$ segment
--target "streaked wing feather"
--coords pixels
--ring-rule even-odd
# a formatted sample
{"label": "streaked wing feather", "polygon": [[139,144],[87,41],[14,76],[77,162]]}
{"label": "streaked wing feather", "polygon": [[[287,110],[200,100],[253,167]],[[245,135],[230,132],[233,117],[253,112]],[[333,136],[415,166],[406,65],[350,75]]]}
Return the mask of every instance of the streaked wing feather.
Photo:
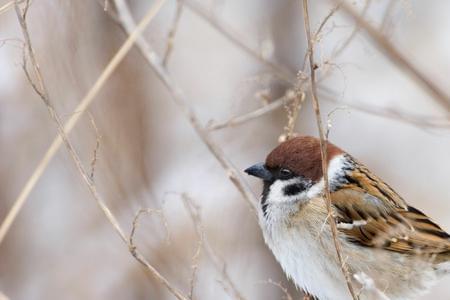
{"label": "streaked wing feather", "polygon": [[408,205],[395,191],[360,164],[355,163],[355,169],[347,172],[347,182],[331,194],[333,206],[336,208],[337,220],[341,225],[339,229],[343,232],[350,241],[369,247],[378,247],[402,253],[416,253],[432,255],[450,252],[450,235],[441,228],[422,212]]}

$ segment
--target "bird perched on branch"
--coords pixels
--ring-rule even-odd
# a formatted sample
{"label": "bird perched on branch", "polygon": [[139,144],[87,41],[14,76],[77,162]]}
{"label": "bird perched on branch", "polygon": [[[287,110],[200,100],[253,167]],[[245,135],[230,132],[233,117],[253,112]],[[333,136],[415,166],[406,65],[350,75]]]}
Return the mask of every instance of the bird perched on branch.
{"label": "bird perched on branch", "polygon": [[[411,299],[424,292],[443,275],[450,272],[450,235],[423,213],[406,203],[392,188],[346,152],[328,142],[327,147],[327,170],[332,213],[338,230],[338,240],[352,285],[361,299]],[[299,287],[321,300],[338,300],[351,298],[336,252],[332,232],[329,225],[330,220],[325,200],[325,186],[323,176],[320,141],[313,137],[304,136],[294,138],[279,145],[267,156],[266,161],[248,168],[244,171],[263,180],[263,189],[259,207],[259,218],[265,241],[289,278]]]}

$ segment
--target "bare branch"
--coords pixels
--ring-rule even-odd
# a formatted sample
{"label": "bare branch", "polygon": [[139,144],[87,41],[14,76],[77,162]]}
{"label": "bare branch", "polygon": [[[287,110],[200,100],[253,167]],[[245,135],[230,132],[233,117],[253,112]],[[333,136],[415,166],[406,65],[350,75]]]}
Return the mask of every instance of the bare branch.
{"label": "bare branch", "polygon": [[159,215],[163,222],[163,224],[166,230],[166,239],[169,240],[169,232],[167,223],[161,211],[152,209],[142,209],[137,212],[132,223],[132,227],[131,232],[129,236],[127,245],[132,256],[140,263],[161,283],[167,288],[169,292],[173,294],[177,299],[182,300],[190,300],[182,294],[175,288],[170,284],[170,282],[161,275],[145,258],[138,250],[134,242],[134,238],[138,224],[139,219],[141,215],[146,214],[150,214],[155,213]]}
{"label": "bare branch", "polygon": [[138,228],[140,218],[145,214],[150,215],[154,214],[158,215],[161,220],[166,232],[166,241],[169,242],[170,240],[170,235],[167,221],[162,211],[155,209],[145,208],[137,211],[133,220],[131,232],[128,239],[129,249],[130,247],[130,252],[134,255],[135,255],[137,248],[134,242],[134,238],[136,234],[137,226]]}
{"label": "bare branch", "polygon": [[183,4],[184,0],[177,0],[177,5],[175,14],[172,25],[167,38],[167,43],[165,53],[163,57],[163,66],[166,67],[170,56],[172,52],[174,43],[175,36],[178,28],[179,22],[180,21],[183,9]]}
{"label": "bare branch", "polygon": [[[318,41],[320,34],[327,23],[340,7],[340,2],[333,7],[325,17],[320,24],[318,28],[315,32],[312,39],[314,42],[315,43]],[[308,58],[309,52],[307,51],[304,56],[302,67],[302,70],[305,70]]]}
{"label": "bare branch", "polygon": [[375,106],[367,103],[369,101],[359,101],[365,104],[351,103],[347,101],[337,100],[335,96],[323,93],[319,93],[324,101],[335,103],[348,108],[349,109],[358,111],[379,117],[411,125],[423,130],[436,129],[446,130],[450,129],[450,121],[448,118],[432,115],[423,115],[404,112],[395,108]]}
{"label": "bare branch", "polygon": [[222,283],[226,291],[230,293],[233,298],[239,300],[246,300],[241,294],[232,280],[227,271],[225,263],[220,259],[214,250],[211,246],[205,232],[203,228],[201,215],[198,207],[193,200],[186,194],[184,193],[180,195],[186,208],[193,223],[199,240],[202,240],[202,245],[208,258],[212,263],[217,272],[221,275]]}
{"label": "bare branch", "polygon": [[282,292],[284,296],[283,298],[287,300],[293,300],[293,298],[290,294],[286,287],[283,286],[281,282],[276,282],[271,279],[269,279],[266,281],[261,282],[264,284],[269,284],[274,286],[280,289]]}
{"label": "bare branch", "polygon": [[[131,48],[142,32],[158,12],[165,0],[160,0],[151,7],[135,30],[131,32],[128,38],[111,60],[101,74],[92,87],[81,101],[74,111],[76,112],[71,117],[64,125],[64,132],[66,135],[72,130],[79,120],[84,112],[94,99],[107,80]],[[54,140],[39,163],[16,199],[13,205],[0,226],[0,245],[15,219],[22,208],[32,190],[63,142],[61,135],[58,135]],[[25,11],[19,13],[21,20]],[[38,68],[37,64],[33,67]]]}
{"label": "bare branch", "polygon": [[96,124],[92,114],[89,112],[88,114],[90,121],[95,133],[96,141],[95,147],[93,151],[93,156],[90,165],[91,169],[90,174],[90,178],[93,183],[94,181],[95,169],[98,157],[98,153],[100,146],[101,134],[100,136],[99,130]]}
{"label": "bare branch", "polygon": [[327,142],[321,118],[319,102],[317,96],[314,62],[314,47],[313,42],[311,39],[311,34],[308,7],[308,0],[303,0],[303,8],[305,29],[308,42],[309,61],[311,84],[311,94],[320,138],[320,142],[322,165],[322,169],[325,191],[325,200],[327,209],[329,216],[329,222],[338,260],[341,266],[341,269],[346,281],[349,292],[354,300],[358,299],[353,288],[350,275],[342,256],[342,249],[338,237],[338,233],[335,219],[332,213],[330,190],[329,189],[327,158]]}
{"label": "bare branch", "polygon": [[[139,38],[136,43],[146,61],[166,87],[176,105],[185,116],[197,134],[226,172],[230,180],[235,186],[252,209],[256,212],[256,198],[243,179],[240,173],[232,163],[225,155],[222,150],[209,136],[208,132],[201,124],[195,113],[189,105],[186,97],[182,91],[170,76],[162,64],[162,60],[152,50],[150,46],[145,39]],[[135,24],[125,0],[115,0],[116,5],[123,29],[128,33],[134,31]]]}
{"label": "bare branch", "polygon": [[389,2],[384,13],[379,30],[382,34],[386,34],[387,29],[391,27],[392,20],[391,16],[392,12],[395,8],[396,5],[399,4],[399,1],[393,0],[389,0]]}
{"label": "bare branch", "polygon": [[285,132],[279,138],[279,142],[283,142],[296,136],[296,134],[294,131],[298,116],[298,115],[306,96],[305,93],[302,88],[295,91],[291,97],[294,99],[291,101],[286,103],[285,106],[287,113],[288,122],[284,129]]}
{"label": "bare branch", "polygon": [[291,101],[295,99],[288,97],[294,94],[294,91],[288,89],[285,95],[273,101],[268,104],[248,113],[238,116],[233,117],[226,121],[221,123],[216,124],[212,124],[207,127],[208,131],[213,131],[236,126],[258,118],[285,105]]}
{"label": "bare branch", "polygon": [[[308,55],[308,51],[305,54],[302,71],[299,72],[297,85],[295,91],[288,89],[283,97],[273,101],[273,102],[254,111],[240,116],[234,117],[225,122],[218,124],[208,126],[208,130],[212,131],[235,126],[259,117],[280,107],[283,105],[288,109],[288,123],[285,129],[286,132],[278,139],[281,141],[288,139],[294,135],[294,128],[300,107],[303,102],[305,97],[303,89],[307,87],[309,78],[305,76],[306,62]],[[316,40],[319,36],[324,27],[338,9],[340,5],[336,5],[326,16],[322,21],[314,34]],[[227,27],[217,25],[217,29],[226,35],[229,34],[229,30],[223,29]],[[242,44],[239,39],[233,35],[232,41],[241,46]],[[206,13],[202,12],[201,16],[205,18],[210,22],[218,22],[213,19],[206,17]],[[256,55],[256,52],[250,49],[252,54]],[[200,7],[195,7],[195,9],[201,11]],[[265,59],[263,63],[268,64]]]}
{"label": "bare branch", "polygon": [[[337,49],[333,50],[331,57],[335,58],[340,56],[351,43],[353,40],[357,35],[360,30],[360,27],[358,23],[355,23],[354,29],[353,30],[349,36]],[[371,0],[366,0],[365,4],[362,10],[361,15],[362,17],[365,16],[370,6],[371,2]]]}
{"label": "bare branch", "polygon": [[[13,5],[18,1],[12,0],[11,0],[0,7],[0,15],[6,12],[15,6]],[[24,2],[22,1],[24,0],[20,1],[20,2]]]}
{"label": "bare branch", "polygon": [[181,198],[185,207],[189,214],[194,225],[195,230],[198,240],[196,252],[192,258],[192,273],[190,283],[190,291],[188,297],[193,300],[193,294],[197,273],[201,251],[203,247],[204,242],[205,238],[205,233],[201,219],[199,208],[195,205],[191,199],[185,194],[181,194]]}
{"label": "bare branch", "polygon": [[198,241],[196,250],[193,257],[192,258],[192,266],[191,264],[192,272],[190,282],[190,290],[188,296],[188,298],[192,300],[193,298],[195,283],[197,279],[197,273],[199,266],[199,260],[201,252],[203,240],[199,239]]}
{"label": "bare branch", "polygon": [[[132,237],[130,237],[130,243],[128,243],[124,232],[120,226],[119,223],[98,192],[90,177],[84,168],[79,157],[74,148],[68,139],[66,131],[59,117],[51,103],[48,92],[43,80],[32,46],[25,18],[28,8],[29,1],[28,0],[25,9],[20,9],[18,3],[15,3],[15,10],[24,36],[29,57],[36,77],[38,81],[38,85],[34,84],[33,87],[44,102],[52,119],[56,123],[60,139],[64,144],[75,163],[78,170],[92,195],[115,230],[125,244],[127,244],[130,251],[137,261],[144,265],[148,271],[174,295],[178,300],[188,300],[175,288],[151,265],[145,259],[133,246],[132,241]],[[17,211],[11,210],[4,222],[2,224],[2,237],[6,234],[19,210],[21,205]],[[144,20],[150,21],[162,5],[164,1],[160,1],[150,9]],[[136,31],[140,28],[141,30],[145,27],[142,22]],[[11,211],[16,212],[11,219]],[[26,76],[31,80],[30,73]],[[37,174],[42,174],[43,171]],[[15,204],[13,208],[17,206]]]}
{"label": "bare branch", "polygon": [[340,0],[334,0],[332,1],[342,3],[342,10],[356,21],[358,25],[366,31],[374,44],[379,47],[382,51],[392,62],[405,71],[431,95],[437,104],[444,108],[449,114],[450,110],[450,97],[427,77],[415,66],[388,40],[375,28],[364,19],[350,6]]}
{"label": "bare branch", "polygon": [[[242,115],[233,117],[226,121],[218,124],[213,124],[208,127],[208,130],[212,131],[237,126],[260,117],[277,109],[287,104],[286,94],[290,92],[289,88],[284,96],[273,101],[269,104],[253,111]],[[338,57],[348,46],[354,38],[359,30],[359,26],[356,24],[354,29],[350,35],[333,53],[332,57]],[[335,7],[333,7],[320,24],[314,35],[315,36],[314,40],[317,40],[326,24],[336,12],[340,8],[338,3]],[[307,66],[308,52],[306,52],[304,58],[302,72],[303,74]],[[368,10],[371,0],[367,0],[362,12],[363,16]],[[229,31],[222,23],[221,26],[218,25],[219,32],[224,32],[228,33]],[[239,45],[243,43],[236,38],[230,40]],[[210,20],[211,18],[205,13],[199,15]],[[303,88],[307,88],[310,82],[304,82]],[[324,87],[322,87],[323,92],[330,93],[330,91]],[[333,97],[330,97],[326,100],[336,102]],[[356,106],[344,104],[353,108],[357,109]],[[303,81],[310,81],[307,76]],[[194,9],[200,9],[199,7],[195,6]],[[256,55],[256,51],[250,51],[253,53]],[[406,121],[408,118],[401,118]]]}
{"label": "bare branch", "polygon": [[339,8],[340,7],[340,3],[337,3],[329,12],[323,20],[316,31],[313,36],[314,36],[313,41],[315,41],[316,42],[321,32],[329,20],[336,12]]}
{"label": "bare branch", "polygon": [[[324,92],[323,89],[319,93],[324,101],[334,103],[346,107],[350,110],[354,110],[379,117],[411,125],[423,130],[434,129],[440,129],[445,130],[450,129],[450,121],[448,118],[431,115],[423,115],[404,112],[395,108],[385,107],[380,107],[368,104],[363,101],[359,101],[365,104],[352,103],[342,100],[336,100],[337,97],[332,92]],[[232,117],[226,121],[216,124],[212,122],[206,127],[210,131],[215,131],[238,126],[257,119],[282,107],[293,100],[286,96],[293,90],[288,89],[284,96],[270,102],[270,103],[252,111],[244,114]],[[305,88],[309,86],[309,81],[305,86]]]}
{"label": "bare branch", "polygon": [[268,60],[260,53],[244,42],[246,39],[242,38],[232,30],[224,22],[210,16],[210,14],[194,0],[185,0],[185,5],[196,14],[207,22],[212,27],[221,33],[225,37],[234,44],[248,54],[269,68],[279,78],[288,83],[296,85],[295,74],[286,68],[278,65]]}

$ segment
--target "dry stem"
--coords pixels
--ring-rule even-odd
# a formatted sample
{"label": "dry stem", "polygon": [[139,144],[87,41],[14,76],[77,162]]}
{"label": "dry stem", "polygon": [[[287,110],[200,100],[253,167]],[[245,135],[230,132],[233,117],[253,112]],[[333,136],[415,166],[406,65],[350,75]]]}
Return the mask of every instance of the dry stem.
{"label": "dry stem", "polygon": [[98,158],[98,153],[100,146],[101,134],[100,136],[99,130],[94,119],[92,114],[89,112],[88,114],[90,121],[95,133],[96,140],[95,147],[93,151],[93,155],[92,158],[90,165],[91,170],[90,171],[90,178],[93,183],[94,181],[95,169]]}
{"label": "dry stem", "polygon": [[295,76],[291,71],[286,68],[276,64],[266,59],[261,53],[261,52],[254,49],[243,41],[247,39],[242,38],[236,33],[227,25],[222,21],[215,18],[211,17],[209,13],[194,0],[185,0],[185,5],[196,14],[200,17],[204,19],[209,25],[221,33],[225,37],[234,44],[248,54],[269,68],[279,78],[288,83],[296,85]]}
{"label": "dry stem", "polygon": [[283,298],[287,300],[293,300],[293,298],[290,294],[286,287],[283,286],[281,282],[276,282],[271,279],[269,279],[266,281],[261,282],[264,284],[269,284],[274,286],[280,289],[282,292],[284,296]]}
{"label": "dry stem", "polygon": [[166,240],[168,243],[170,239],[170,235],[167,221],[162,211],[155,209],[145,208],[137,211],[133,220],[132,224],[132,228],[128,239],[128,243],[130,251],[133,255],[135,254],[137,250],[137,246],[135,246],[134,239],[141,215],[147,214],[150,215],[155,214],[159,216],[165,229],[166,233]]}
{"label": "dry stem", "polygon": [[173,50],[175,36],[176,34],[183,9],[183,4],[184,0],[177,0],[177,5],[175,14],[172,25],[167,38],[167,43],[165,53],[163,57],[163,66],[166,67],[170,56]]}
{"label": "dry stem", "polygon": [[188,195],[184,193],[180,195],[192,221],[193,222],[198,239],[202,241],[202,246],[205,251],[205,253],[208,258],[212,263],[217,272],[221,275],[222,281],[221,281],[225,289],[234,299],[241,300],[245,299],[237,288],[229,275],[225,264],[218,256],[214,250],[211,246],[205,232],[203,228],[201,215],[198,207],[195,203],[193,199],[188,196]]}
{"label": "dry stem", "polygon": [[193,202],[186,194],[182,194],[181,196],[183,203],[191,218],[193,222],[198,240],[196,252],[192,258],[192,273],[190,283],[190,291],[188,297],[193,300],[193,293],[199,264],[199,260],[205,237],[205,233],[201,219],[199,209]]}
{"label": "dry stem", "polygon": [[[249,205],[252,210],[256,211],[256,198],[251,191],[237,169],[225,155],[222,150],[209,136],[208,132],[201,124],[195,113],[189,105],[186,97],[182,91],[175,82],[164,67],[160,58],[157,54],[153,52],[147,41],[143,38],[139,38],[136,43],[146,61],[160,79],[167,89],[170,94],[172,99],[187,119],[202,141],[217,160],[226,172],[230,180],[235,186]],[[120,24],[127,33],[133,32],[135,24],[125,0],[115,0],[116,6],[119,14]]]}
{"label": "dry stem", "polygon": [[248,113],[233,117],[226,121],[221,123],[215,124],[208,126],[208,131],[213,131],[222,129],[236,126],[258,118],[285,105],[290,101],[295,100],[288,97],[293,91],[288,89],[285,94],[281,97],[273,101],[268,104]]}
{"label": "dry stem", "polygon": [[303,0],[303,8],[305,29],[308,42],[309,61],[311,84],[311,94],[320,138],[320,142],[322,165],[322,171],[324,183],[326,205],[329,217],[329,222],[339,263],[340,263],[341,269],[346,281],[349,292],[354,300],[358,299],[353,288],[350,275],[342,256],[342,249],[338,237],[338,233],[335,219],[332,213],[330,190],[329,191],[328,169],[327,162],[328,164],[327,151],[327,143],[321,117],[319,102],[317,97],[317,93],[315,79],[314,56],[314,47],[313,42],[311,39],[311,34],[308,7],[308,0]]}
{"label": "dry stem", "polygon": [[306,96],[302,88],[292,93],[294,93],[291,97],[287,96],[294,99],[291,101],[286,103],[285,106],[287,113],[288,122],[284,129],[285,133],[279,137],[279,142],[283,142],[296,136],[297,135],[294,131],[298,116],[298,115]]}
{"label": "dry stem", "polygon": [[448,112],[450,112],[450,97],[431,80],[428,78],[415,66],[388,40],[375,28],[363,18],[350,6],[341,0],[334,0],[332,1],[342,3],[342,10],[354,19],[360,27],[366,31],[371,39],[393,63],[402,69],[408,72],[416,82],[420,84],[433,98],[437,104],[444,108]]}
{"label": "dry stem", "polygon": [[[25,43],[34,72],[38,82],[38,85],[35,84],[25,65],[24,69],[30,82],[37,93],[45,104],[51,117],[57,126],[59,137],[64,143],[76,166],[84,181],[88,187],[92,195],[117,233],[125,244],[127,244],[133,256],[161,283],[179,300],[188,300],[175,288],[152,266],[145,259],[133,246],[131,237],[129,244],[125,235],[116,218],[107,206],[105,202],[101,197],[87,172],[85,170],[77,153],[68,139],[66,131],[59,117],[50,101],[49,95],[37,62],[31,42],[25,18],[28,9],[29,1],[27,1],[25,9],[20,9],[17,1],[15,4],[15,10],[25,39]],[[142,22],[136,31],[144,29],[146,24],[154,17],[164,1],[162,0],[152,7],[144,18],[146,22]],[[20,207],[16,211],[12,210],[16,215],[9,214],[2,225],[2,238],[6,233],[12,223],[21,206],[17,206]],[[10,223],[5,223],[7,221]]]}
{"label": "dry stem", "polygon": [[[331,56],[335,58],[341,55],[344,51],[350,44],[360,30],[360,26],[356,23],[353,30],[349,36],[338,48],[334,50]],[[370,6],[371,2],[371,0],[366,0],[366,2],[362,10],[361,14],[362,18],[367,12]]]}
{"label": "dry stem", "polygon": [[[116,68],[131,48],[140,35],[160,9],[165,0],[160,0],[151,7],[135,30],[131,32],[128,38],[121,47],[108,64],[87,94],[80,102],[69,119],[64,126],[64,134],[70,133],[81,117],[83,113],[95,98],[95,97]],[[58,135],[54,140],[21,191],[0,227],[0,245],[3,240],[32,190],[63,142],[61,135]],[[41,89],[37,89],[38,94],[42,93]],[[19,13],[21,19],[24,13]],[[38,68],[37,63],[34,68]],[[24,12],[26,12],[27,7]]]}
{"label": "dry stem", "polygon": [[[6,12],[12,8],[13,8],[15,4],[18,1],[14,0],[12,0],[6,3],[2,6],[0,8],[0,15]],[[25,0],[21,0],[21,1],[18,2],[20,3],[24,1]]]}

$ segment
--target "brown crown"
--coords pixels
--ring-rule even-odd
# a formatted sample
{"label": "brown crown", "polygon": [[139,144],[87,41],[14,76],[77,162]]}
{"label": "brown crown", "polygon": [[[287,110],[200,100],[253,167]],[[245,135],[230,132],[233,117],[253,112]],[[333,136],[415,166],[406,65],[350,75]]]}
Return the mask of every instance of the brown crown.
{"label": "brown crown", "polygon": [[[300,136],[284,142],[274,149],[266,158],[266,166],[270,168],[286,168],[296,173],[312,180],[313,182],[317,182],[322,176],[322,172],[320,142],[317,138],[309,136]],[[328,163],[333,157],[345,152],[329,142],[327,145],[327,157]]]}

